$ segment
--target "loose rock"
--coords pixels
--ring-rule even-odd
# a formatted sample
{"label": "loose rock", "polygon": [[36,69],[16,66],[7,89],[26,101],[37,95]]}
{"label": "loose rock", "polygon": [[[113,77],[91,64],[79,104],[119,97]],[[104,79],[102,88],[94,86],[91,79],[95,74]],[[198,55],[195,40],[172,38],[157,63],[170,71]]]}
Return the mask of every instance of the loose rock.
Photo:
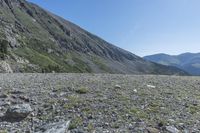
{"label": "loose rock", "polygon": [[147,128],[148,133],[160,133],[160,131],[158,129],[150,127]]}
{"label": "loose rock", "polygon": [[20,104],[12,106],[7,110],[7,111],[5,115],[6,120],[11,121],[19,121],[27,117],[32,111],[32,109],[30,105],[28,104]]}
{"label": "loose rock", "polygon": [[179,133],[179,131],[176,127],[172,126],[166,126],[166,130],[170,132],[171,133]]}
{"label": "loose rock", "polygon": [[41,128],[43,130],[38,132],[36,133],[66,133],[68,130],[68,126],[69,128],[70,121],[65,121],[67,122],[60,122],[47,125]]}
{"label": "loose rock", "polygon": [[119,85],[115,85],[116,90],[117,89],[121,89],[121,86]]}

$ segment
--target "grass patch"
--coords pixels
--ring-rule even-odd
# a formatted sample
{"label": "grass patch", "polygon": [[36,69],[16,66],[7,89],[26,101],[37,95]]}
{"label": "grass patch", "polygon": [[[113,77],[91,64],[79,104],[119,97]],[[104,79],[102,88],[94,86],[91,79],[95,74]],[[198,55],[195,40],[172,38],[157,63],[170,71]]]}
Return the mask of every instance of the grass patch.
{"label": "grass patch", "polygon": [[136,117],[142,119],[147,119],[148,118],[148,114],[142,110],[138,108],[132,108],[132,110],[131,108],[129,112],[131,112],[129,113]]}
{"label": "grass patch", "polygon": [[6,130],[0,130],[0,133],[8,133],[8,131]]}
{"label": "grass patch", "polygon": [[95,56],[93,56],[92,59],[93,62],[102,70],[106,72],[113,72],[109,69],[110,68],[106,66],[106,63],[105,63],[99,58]]}
{"label": "grass patch", "polygon": [[92,123],[89,123],[87,127],[88,131],[91,132],[95,130],[95,129]]}
{"label": "grass patch", "polygon": [[76,93],[81,94],[85,94],[89,92],[88,88],[82,87],[80,89],[76,90]]}
{"label": "grass patch", "polygon": [[77,128],[77,127],[82,125],[83,123],[83,121],[81,117],[76,117],[78,118],[73,119],[69,125],[69,130],[71,130]]}
{"label": "grass patch", "polygon": [[192,105],[189,107],[189,111],[191,114],[195,114],[199,112],[200,110],[200,106],[196,106]]}
{"label": "grass patch", "polygon": [[67,109],[71,109],[79,105],[82,101],[79,96],[75,95],[71,95],[73,96],[68,96],[67,98],[69,102],[65,104],[64,104],[63,108]]}

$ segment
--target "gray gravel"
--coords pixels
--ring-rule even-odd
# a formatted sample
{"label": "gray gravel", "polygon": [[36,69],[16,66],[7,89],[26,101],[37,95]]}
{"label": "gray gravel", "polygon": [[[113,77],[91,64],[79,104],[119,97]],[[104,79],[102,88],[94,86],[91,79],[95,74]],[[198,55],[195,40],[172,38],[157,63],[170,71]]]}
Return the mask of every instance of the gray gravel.
{"label": "gray gravel", "polygon": [[[119,132],[142,133],[158,133],[156,132],[166,133],[171,132],[196,133],[200,132],[200,77],[194,77],[163,76],[143,75],[121,75],[99,74],[0,74],[0,132],[45,132],[44,128],[57,123],[62,123],[70,122],[66,130],[72,133],[82,133],[93,132],[100,133],[104,132],[115,133]],[[31,112],[26,113],[24,118],[14,122],[12,119],[4,119],[9,108],[24,104],[31,107]],[[63,126],[56,125],[56,130]]]}

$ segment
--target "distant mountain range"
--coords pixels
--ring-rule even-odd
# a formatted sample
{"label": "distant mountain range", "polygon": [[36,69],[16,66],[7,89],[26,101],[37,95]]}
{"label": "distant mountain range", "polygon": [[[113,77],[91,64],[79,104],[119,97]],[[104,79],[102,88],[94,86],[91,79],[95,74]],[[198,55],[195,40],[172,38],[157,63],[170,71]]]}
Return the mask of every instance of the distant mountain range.
{"label": "distant mountain range", "polygon": [[92,73],[114,73],[137,74],[162,74],[185,75],[187,73],[177,68],[161,65],[147,61],[127,51],[113,45],[94,35],[74,24],[41,8],[35,4],[22,0],[0,0],[0,72],[59,72]]}
{"label": "distant mountain range", "polygon": [[164,65],[170,66],[174,66],[184,70],[185,71],[192,75],[200,75],[200,53],[185,53],[178,55],[171,55],[165,54],[161,53],[163,54],[158,54],[146,56],[143,58],[145,59],[149,61],[150,61]]}

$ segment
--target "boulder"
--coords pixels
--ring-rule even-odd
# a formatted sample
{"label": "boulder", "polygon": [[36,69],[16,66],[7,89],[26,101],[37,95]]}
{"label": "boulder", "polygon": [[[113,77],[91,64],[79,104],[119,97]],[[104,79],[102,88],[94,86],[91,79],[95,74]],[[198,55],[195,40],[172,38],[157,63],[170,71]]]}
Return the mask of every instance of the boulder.
{"label": "boulder", "polygon": [[166,126],[166,130],[171,133],[179,133],[180,132],[176,127],[172,126]]}
{"label": "boulder", "polygon": [[148,133],[159,133],[161,132],[157,129],[152,127],[147,127],[147,129]]}
{"label": "boulder", "polygon": [[40,128],[42,130],[36,133],[67,133],[70,122],[71,121],[67,121],[63,122],[59,122],[51,124],[45,126]]}
{"label": "boulder", "polygon": [[13,73],[13,71],[10,66],[6,61],[0,61],[0,72],[9,73]]}
{"label": "boulder", "polygon": [[33,111],[30,105],[28,104],[17,104],[19,105],[10,106],[7,111],[5,115],[6,120],[12,121],[14,120],[19,121],[25,118]]}

